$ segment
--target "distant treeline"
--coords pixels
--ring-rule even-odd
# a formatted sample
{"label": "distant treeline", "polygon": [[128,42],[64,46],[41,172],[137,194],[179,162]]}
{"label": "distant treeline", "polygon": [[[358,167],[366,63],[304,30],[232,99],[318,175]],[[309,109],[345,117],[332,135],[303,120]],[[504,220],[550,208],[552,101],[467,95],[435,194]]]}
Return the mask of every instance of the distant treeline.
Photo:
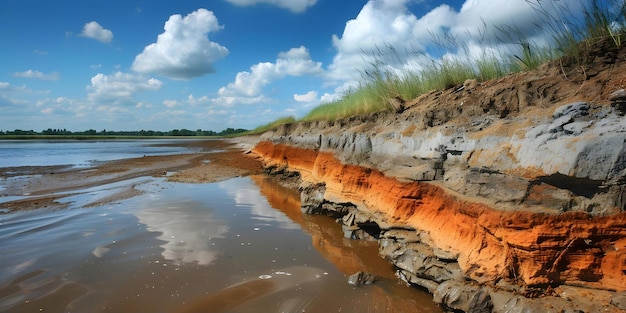
{"label": "distant treeline", "polygon": [[208,130],[203,130],[199,129],[195,130],[181,129],[175,129],[168,131],[138,130],[140,131],[108,131],[105,129],[101,131],[90,129],[83,131],[69,131],[65,129],[53,129],[49,128],[40,132],[32,130],[24,130],[18,129],[11,131],[0,131],[0,136],[12,136],[17,135],[21,136],[26,135],[43,135],[66,136],[136,136],[140,137],[163,136],[225,136],[246,132],[249,130],[238,128],[239,129],[228,128],[219,132]]}

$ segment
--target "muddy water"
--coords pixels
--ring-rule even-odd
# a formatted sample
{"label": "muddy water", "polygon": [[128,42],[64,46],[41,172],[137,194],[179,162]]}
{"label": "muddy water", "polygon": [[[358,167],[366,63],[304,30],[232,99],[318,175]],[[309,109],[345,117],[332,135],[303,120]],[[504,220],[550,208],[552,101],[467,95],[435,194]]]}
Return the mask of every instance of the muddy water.
{"label": "muddy water", "polygon": [[[270,178],[256,176],[209,184],[190,184],[170,183],[154,178],[136,179],[125,184],[104,185],[77,196],[68,195],[64,200],[71,203],[68,209],[53,211],[37,210],[0,215],[0,312],[356,312],[439,312],[428,294],[397,283],[390,265],[378,257],[376,243],[343,239],[339,225],[327,217],[300,215],[298,193],[280,186]],[[81,206],[92,201],[87,198],[102,197],[125,188],[136,188],[143,194],[116,203],[86,208]],[[347,276],[357,271],[368,271],[382,277],[374,285],[357,288],[347,285]]]}

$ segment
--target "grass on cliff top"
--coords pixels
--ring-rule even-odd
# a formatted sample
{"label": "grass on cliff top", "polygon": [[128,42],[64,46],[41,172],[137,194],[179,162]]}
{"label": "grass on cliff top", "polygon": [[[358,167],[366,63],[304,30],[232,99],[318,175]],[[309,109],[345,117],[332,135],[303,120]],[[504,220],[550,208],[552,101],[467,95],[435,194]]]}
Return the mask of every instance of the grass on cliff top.
{"label": "grass on cliff top", "polygon": [[260,134],[265,132],[271,129],[274,129],[279,126],[292,123],[297,122],[296,118],[292,116],[287,116],[289,117],[283,117],[264,125],[259,126],[252,130],[244,134],[248,135],[259,134]]}
{"label": "grass on cliff top", "polygon": [[345,93],[341,99],[336,101],[320,105],[313,109],[301,119],[302,121],[323,120],[333,121],[339,119],[351,116],[367,114],[373,112],[381,111],[387,109],[379,97],[380,90],[379,87],[372,85],[364,85]]}
{"label": "grass on cliff top", "polygon": [[[299,121],[324,120],[331,121],[374,112],[392,110],[389,99],[397,96],[405,100],[410,100],[434,90],[443,90],[463,83],[469,79],[484,81],[505,76],[509,73],[532,70],[549,61],[566,57],[582,65],[587,53],[594,43],[609,38],[619,47],[625,38],[624,25],[626,21],[626,0],[611,0],[607,1],[594,0],[585,3],[582,21],[568,10],[567,4],[557,0],[550,1],[528,2],[544,19],[551,21],[548,26],[552,39],[551,44],[547,46],[525,41],[517,41],[510,35],[520,31],[508,26],[498,26],[503,42],[515,42],[519,49],[514,53],[505,54],[501,51],[483,55],[477,58],[470,58],[468,53],[456,54],[468,56],[437,60],[421,55],[425,62],[417,69],[408,69],[401,73],[391,70],[392,66],[398,59],[392,46],[372,52],[377,60],[361,72],[361,83],[355,88],[346,91],[339,100],[317,106]],[[459,51],[469,52],[464,42],[453,37],[433,38],[436,43],[450,52]],[[272,128],[278,125],[298,121],[291,117],[287,119],[283,118],[258,128],[253,131],[258,133]],[[566,12],[561,16],[556,16],[549,12]]]}

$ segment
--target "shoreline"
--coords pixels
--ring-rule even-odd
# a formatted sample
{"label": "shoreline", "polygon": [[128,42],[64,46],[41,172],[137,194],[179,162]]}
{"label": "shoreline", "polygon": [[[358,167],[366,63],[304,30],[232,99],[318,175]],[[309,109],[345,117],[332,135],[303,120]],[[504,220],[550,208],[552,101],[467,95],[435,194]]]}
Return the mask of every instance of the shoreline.
{"label": "shoreline", "polygon": [[[7,213],[24,210],[30,210],[43,208],[62,209],[69,205],[56,201],[74,193],[81,193],[83,189],[124,181],[146,176],[155,177],[166,177],[167,181],[187,183],[209,183],[236,177],[263,173],[262,163],[250,155],[244,154],[244,150],[228,139],[210,139],[212,140],[183,141],[167,145],[191,147],[199,152],[167,155],[149,156],[109,161],[86,168],[74,168],[67,166],[24,166],[0,168],[0,178],[6,180],[6,187],[0,190],[0,212]],[[132,185],[125,189],[97,202],[91,203],[86,206],[95,206],[131,197],[140,194]],[[3,201],[9,197],[17,198],[14,200]]]}

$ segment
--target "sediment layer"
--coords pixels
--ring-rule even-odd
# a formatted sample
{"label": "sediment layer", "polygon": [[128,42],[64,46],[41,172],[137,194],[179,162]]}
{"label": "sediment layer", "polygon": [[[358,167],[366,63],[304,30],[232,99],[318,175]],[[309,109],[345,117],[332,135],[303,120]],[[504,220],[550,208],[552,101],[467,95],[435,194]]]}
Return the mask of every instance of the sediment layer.
{"label": "sediment layer", "polygon": [[[432,183],[424,182],[407,182],[386,176],[378,170],[355,165],[344,164],[330,152],[323,152],[264,141],[257,144],[252,151],[263,158],[266,166],[285,169],[299,173],[306,186],[323,186],[323,200],[335,203],[350,203],[367,216],[366,221],[377,223],[386,239],[398,237],[388,230],[414,230],[417,238],[413,243],[424,243],[426,248],[435,249],[443,265],[453,263],[459,264],[460,273],[451,273],[450,277],[429,277],[418,270],[415,282],[434,291],[443,283],[455,278],[460,282],[468,281],[489,286],[515,286],[542,287],[568,285],[615,291],[626,291],[626,277],[624,270],[626,259],[626,213],[594,218],[587,212],[568,212],[556,214],[521,211],[502,211],[485,204],[467,199]],[[409,269],[415,265],[405,260],[406,256],[398,263]],[[429,285],[428,281],[434,282],[436,286]]]}

